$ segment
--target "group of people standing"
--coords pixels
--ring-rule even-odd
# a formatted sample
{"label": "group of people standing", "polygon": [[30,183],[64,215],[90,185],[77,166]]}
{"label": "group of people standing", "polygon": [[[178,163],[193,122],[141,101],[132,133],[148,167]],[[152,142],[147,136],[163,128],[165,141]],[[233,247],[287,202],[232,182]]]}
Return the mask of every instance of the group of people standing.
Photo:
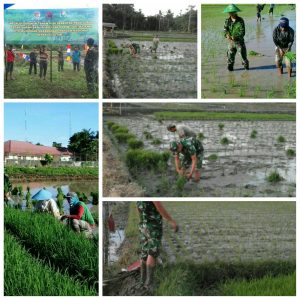
{"label": "group of people standing", "polygon": [[[94,44],[94,39],[90,38],[87,41],[88,50],[84,59],[84,68],[86,77],[88,92],[91,93],[95,92],[98,85],[98,58],[99,60],[98,46]],[[29,55],[29,75],[33,74],[31,73],[37,74],[37,65],[39,62],[39,77],[45,80],[47,74],[49,55],[45,45],[43,45],[38,48],[33,48]],[[10,80],[14,80],[13,75],[14,64],[16,56],[13,50],[13,46],[9,45],[5,53],[6,57],[6,72],[5,77],[7,82],[9,78]],[[75,46],[74,50],[71,55],[73,66],[73,70],[79,72],[81,68],[81,53],[78,46]],[[64,71],[64,51],[63,47],[59,47],[57,51],[57,56],[58,72]]]}
{"label": "group of people standing", "polygon": [[[239,52],[241,56],[243,66],[247,70],[249,70],[249,61],[247,58],[247,52],[244,39],[245,33],[245,23],[243,19],[237,15],[241,10],[236,5],[232,4],[225,8],[224,13],[229,13],[229,18],[226,19],[224,25],[224,37],[228,40],[227,63],[227,67],[229,71],[234,71],[234,66],[236,53]],[[286,54],[291,51],[292,46],[294,42],[294,30],[289,25],[289,19],[285,17],[281,17],[279,23],[273,31],[273,41],[275,45],[275,61],[278,72],[279,75],[283,74],[283,61],[284,61],[287,69],[288,77],[292,77],[292,64],[290,58]],[[257,5],[257,21],[261,21],[261,12],[265,6],[261,5]],[[273,17],[274,5],[271,3],[269,12]]]}

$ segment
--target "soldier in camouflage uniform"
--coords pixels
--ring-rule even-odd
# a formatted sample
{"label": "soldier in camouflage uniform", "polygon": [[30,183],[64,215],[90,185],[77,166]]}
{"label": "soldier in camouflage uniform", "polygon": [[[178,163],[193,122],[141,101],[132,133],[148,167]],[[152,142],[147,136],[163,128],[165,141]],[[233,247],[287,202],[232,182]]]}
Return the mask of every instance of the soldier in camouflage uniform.
{"label": "soldier in camouflage uniform", "polygon": [[98,60],[98,52],[94,47],[94,41],[91,37],[87,40],[87,44],[89,48],[86,54],[86,56],[84,62],[84,68],[86,75],[86,77],[88,92],[91,93],[95,92],[97,84],[97,80],[98,76],[97,77],[98,68],[97,70]]}
{"label": "soldier in camouflage uniform", "polygon": [[249,62],[247,58],[247,52],[244,40],[245,32],[245,27],[244,20],[236,14],[241,11],[238,7],[232,4],[225,8],[224,13],[229,13],[229,18],[225,20],[224,29],[224,36],[228,39],[229,43],[228,47],[227,56],[228,70],[233,72],[233,68],[235,60],[236,53],[239,52],[241,56],[243,65],[246,70],[249,70]]}
{"label": "soldier in camouflage uniform", "polygon": [[175,232],[179,231],[176,223],[173,219],[168,213],[160,202],[138,201],[137,206],[139,212],[140,220],[139,226],[141,249],[141,282],[144,287],[151,290],[153,282],[153,275],[157,257],[158,257],[161,246],[161,243],[163,231],[163,226],[162,217],[169,221]]}
{"label": "soldier in camouflage uniform", "polygon": [[[202,143],[196,138],[191,137],[189,138],[184,138],[179,142],[173,141],[170,145],[170,150],[174,153],[175,157],[175,162],[176,170],[179,175],[185,175],[187,179],[191,179],[194,174],[194,179],[196,182],[200,180],[200,173],[199,169],[201,169],[204,156],[204,149]],[[186,169],[191,168],[189,172],[186,174]]]}

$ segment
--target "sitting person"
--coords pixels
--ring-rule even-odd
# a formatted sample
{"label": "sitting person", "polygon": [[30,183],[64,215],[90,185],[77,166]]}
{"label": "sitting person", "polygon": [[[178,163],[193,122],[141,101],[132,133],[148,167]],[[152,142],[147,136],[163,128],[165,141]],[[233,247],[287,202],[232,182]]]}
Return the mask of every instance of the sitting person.
{"label": "sitting person", "polygon": [[63,219],[68,219],[69,223],[74,231],[78,233],[83,232],[87,237],[91,238],[92,236],[92,229],[95,228],[95,222],[91,213],[89,209],[84,202],[80,201],[77,196],[76,193],[69,192],[66,196],[66,198],[70,206],[70,215],[64,215],[61,217],[61,221],[65,220]]}

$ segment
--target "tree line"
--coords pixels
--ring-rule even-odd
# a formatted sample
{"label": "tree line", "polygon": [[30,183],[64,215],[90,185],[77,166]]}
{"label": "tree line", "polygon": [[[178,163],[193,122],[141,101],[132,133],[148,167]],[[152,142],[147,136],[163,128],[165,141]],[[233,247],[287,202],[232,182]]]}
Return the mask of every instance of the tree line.
{"label": "tree line", "polygon": [[195,10],[195,6],[190,5],[184,12],[180,10],[180,14],[178,16],[174,16],[174,13],[170,9],[164,14],[160,9],[158,14],[151,16],[145,16],[141,10],[135,10],[133,4],[103,4],[103,23],[112,23],[116,24],[117,28],[123,30],[150,31],[175,31],[193,33],[197,33],[197,11]]}

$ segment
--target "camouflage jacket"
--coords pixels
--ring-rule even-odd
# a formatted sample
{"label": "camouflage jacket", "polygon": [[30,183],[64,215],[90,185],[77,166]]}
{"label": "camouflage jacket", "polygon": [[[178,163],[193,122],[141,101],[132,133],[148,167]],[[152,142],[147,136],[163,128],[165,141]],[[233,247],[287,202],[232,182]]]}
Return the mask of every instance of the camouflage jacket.
{"label": "camouflage jacket", "polygon": [[98,64],[98,51],[93,47],[87,51],[84,61],[84,68],[87,69],[91,70],[95,69]]}
{"label": "camouflage jacket", "polygon": [[139,225],[142,226],[158,227],[162,227],[162,217],[157,210],[153,202],[149,201],[137,201],[137,206],[139,213],[140,218],[140,222]]}
{"label": "camouflage jacket", "polygon": [[244,20],[240,17],[238,15],[236,19],[233,23],[233,21],[229,16],[229,18],[225,20],[224,27],[224,36],[226,37],[227,34],[229,34],[231,38],[235,41],[239,41],[242,42],[244,41],[245,31],[245,25]]}
{"label": "camouflage jacket", "polygon": [[188,157],[189,158],[194,155],[198,156],[203,155],[204,149],[202,144],[198,139],[191,137],[189,138],[185,138],[181,140],[181,144],[183,145],[183,149],[181,153],[184,157]]}

